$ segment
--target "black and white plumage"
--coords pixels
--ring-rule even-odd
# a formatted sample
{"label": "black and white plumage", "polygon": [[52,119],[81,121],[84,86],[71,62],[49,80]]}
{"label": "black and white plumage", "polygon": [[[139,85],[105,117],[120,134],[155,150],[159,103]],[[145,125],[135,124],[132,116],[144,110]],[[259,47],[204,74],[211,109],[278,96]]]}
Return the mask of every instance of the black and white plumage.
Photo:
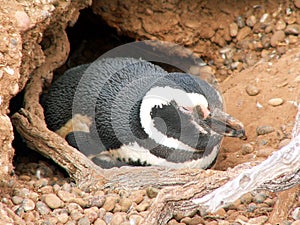
{"label": "black and white plumage", "polygon": [[160,67],[141,59],[125,58],[104,58],[87,65],[83,65],[70,69],[53,84],[43,102],[46,122],[49,128],[67,139],[70,144],[76,147],[85,154],[94,156],[93,161],[104,167],[119,166],[124,162],[135,165],[154,165],[172,167],[208,168],[212,165],[218,154],[223,135],[242,138],[246,136],[242,123],[223,112],[222,98],[214,88],[206,82],[188,74],[182,73],[168,73]]}

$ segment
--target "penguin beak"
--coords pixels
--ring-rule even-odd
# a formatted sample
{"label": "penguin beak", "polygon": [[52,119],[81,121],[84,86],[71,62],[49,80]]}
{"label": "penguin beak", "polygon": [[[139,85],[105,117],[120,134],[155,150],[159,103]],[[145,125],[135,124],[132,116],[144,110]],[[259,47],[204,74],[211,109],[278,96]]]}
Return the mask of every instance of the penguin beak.
{"label": "penguin beak", "polygon": [[232,137],[237,137],[243,140],[246,140],[247,138],[243,124],[238,120],[234,118],[230,115],[218,109],[216,109],[206,117],[204,121],[213,131],[222,135]]}

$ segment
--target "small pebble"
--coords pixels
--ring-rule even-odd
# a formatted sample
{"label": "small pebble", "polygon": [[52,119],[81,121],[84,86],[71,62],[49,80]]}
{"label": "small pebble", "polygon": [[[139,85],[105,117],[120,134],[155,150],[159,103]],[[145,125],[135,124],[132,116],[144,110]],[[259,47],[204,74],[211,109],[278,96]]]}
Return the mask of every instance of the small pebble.
{"label": "small pebble", "polygon": [[249,85],[246,86],[246,91],[249,96],[255,96],[259,94],[260,92],[260,90],[254,85],[249,84]]}
{"label": "small pebble", "polygon": [[245,27],[245,25],[244,18],[242,16],[238,16],[236,22],[237,20],[237,24],[239,28],[241,28]]}
{"label": "small pebble", "polygon": [[270,42],[270,43],[272,47],[276,47],[278,44],[279,43],[283,41],[284,41],[285,37],[285,35],[284,31],[280,30],[275,32],[274,33],[271,37]]}
{"label": "small pebble", "polygon": [[292,218],[295,220],[300,220],[300,207],[298,207],[294,209],[292,213]]}
{"label": "small pebble", "polygon": [[148,197],[151,198],[155,198],[159,192],[159,189],[152,187],[148,187],[150,188],[147,188],[146,192]]}
{"label": "small pebble", "polygon": [[150,205],[150,202],[149,201],[145,199],[146,200],[143,200],[140,204],[136,206],[136,210],[139,212],[140,212],[144,211],[148,209]]}
{"label": "small pebble", "polygon": [[102,207],[103,208],[108,212],[112,211],[114,209],[117,199],[115,196],[107,196],[105,201]]}
{"label": "small pebble", "polygon": [[298,35],[300,32],[300,25],[296,24],[291,24],[287,26],[285,30],[285,33],[288,34]]}
{"label": "small pebble", "polygon": [[246,37],[251,33],[251,29],[248,27],[244,27],[240,30],[239,31],[236,37],[237,41],[241,41],[242,40]]}
{"label": "small pebble", "polygon": [[128,214],[124,213],[116,212],[118,213],[114,213],[110,222],[110,225],[119,225],[126,220],[126,215]]}
{"label": "small pebble", "polygon": [[25,212],[33,210],[35,208],[35,204],[33,200],[29,199],[24,199],[22,202],[21,206],[22,206]]}
{"label": "small pebble", "polygon": [[238,27],[237,23],[231,23],[229,26],[229,28],[230,36],[235,37],[236,37],[236,36],[238,33]]}
{"label": "small pebble", "polygon": [[76,197],[74,193],[71,193],[67,191],[61,190],[60,189],[57,193],[57,195],[62,201],[67,202],[71,202]]}
{"label": "small pebble", "polygon": [[144,198],[144,196],[146,193],[146,191],[144,190],[140,190],[132,192],[130,196],[129,197],[132,201],[138,204],[142,202]]}
{"label": "small pebble", "polygon": [[266,193],[262,192],[263,193],[259,193],[254,196],[254,201],[257,203],[262,203],[266,200],[267,196]]}
{"label": "small pebble", "polygon": [[256,17],[253,15],[251,15],[251,16],[247,18],[246,22],[247,26],[252,27],[256,24]]}
{"label": "small pebble", "polygon": [[98,213],[99,211],[97,207],[93,207],[85,209],[84,210],[84,215],[88,218],[90,222],[94,222],[98,217]]}
{"label": "small pebble", "polygon": [[121,198],[119,202],[119,203],[121,207],[121,211],[123,212],[127,212],[132,205],[132,201],[128,198]]}
{"label": "small pebble", "polygon": [[230,223],[226,220],[218,220],[218,225],[229,225]]}
{"label": "small pebble", "polygon": [[75,211],[71,211],[70,213],[70,217],[74,220],[76,221],[84,217],[84,216],[81,212],[77,211],[73,210]]}
{"label": "small pebble", "polygon": [[94,222],[94,225],[107,225],[105,221],[99,218],[95,220],[97,221]]}
{"label": "small pebble", "polygon": [[36,204],[36,208],[39,213],[39,214],[44,215],[45,215],[49,214],[51,210],[50,209],[44,202],[40,201],[39,200]]}
{"label": "small pebble", "polygon": [[240,198],[240,202],[243,204],[248,204],[252,201],[253,197],[251,193],[247,193],[245,194]]}
{"label": "small pebble", "polygon": [[252,202],[252,203],[249,204],[247,208],[248,213],[249,212],[253,212],[257,209],[257,205],[256,204]]}
{"label": "small pebble", "polygon": [[279,19],[276,24],[275,27],[276,30],[284,30],[286,28],[286,24],[284,20],[280,19]]}
{"label": "small pebble", "polygon": [[104,221],[108,224],[111,222],[113,215],[114,214],[110,212],[106,212],[103,218]]}
{"label": "small pebble", "polygon": [[260,216],[258,217],[249,219],[248,224],[259,225],[263,225],[268,219],[268,217],[266,216]]}
{"label": "small pebble", "polygon": [[268,148],[263,148],[258,150],[256,154],[257,157],[262,157],[266,158],[272,154],[275,150],[273,148],[267,147]]}
{"label": "small pebble", "polygon": [[58,222],[65,224],[68,220],[69,219],[69,215],[65,212],[63,213],[61,213],[56,216],[56,217],[58,220]]}
{"label": "small pebble", "polygon": [[87,217],[83,217],[79,219],[77,224],[80,225],[90,225],[90,222],[88,218]]}
{"label": "small pebble", "polygon": [[63,206],[63,202],[62,201],[57,195],[53,194],[48,194],[44,196],[44,202],[52,209],[54,209],[59,208]]}
{"label": "small pebble", "polygon": [[265,125],[261,125],[263,126],[259,126],[256,128],[256,132],[258,136],[261,135],[263,135],[271,133],[275,131],[275,129],[271,126]]}
{"label": "small pebble", "polygon": [[276,106],[282,105],[284,102],[285,101],[281,98],[273,98],[269,100],[268,103],[270,105],[275,107]]}
{"label": "small pebble", "polygon": [[139,215],[135,214],[131,215],[129,217],[130,224],[140,224],[143,219],[144,218]]}
{"label": "small pebble", "polygon": [[242,155],[246,155],[252,153],[254,149],[252,145],[248,143],[244,144],[241,146],[241,149]]}
{"label": "small pebble", "polygon": [[13,196],[12,198],[12,202],[16,205],[18,205],[22,203],[23,199],[22,197],[18,196]]}
{"label": "small pebble", "polygon": [[300,0],[294,0],[294,5],[298,8],[300,8]]}
{"label": "small pebble", "polygon": [[16,11],[15,13],[16,23],[17,21],[17,26],[19,29],[19,30],[24,32],[25,31],[29,29],[31,24],[31,21],[29,17],[26,13],[27,12],[21,11]]}

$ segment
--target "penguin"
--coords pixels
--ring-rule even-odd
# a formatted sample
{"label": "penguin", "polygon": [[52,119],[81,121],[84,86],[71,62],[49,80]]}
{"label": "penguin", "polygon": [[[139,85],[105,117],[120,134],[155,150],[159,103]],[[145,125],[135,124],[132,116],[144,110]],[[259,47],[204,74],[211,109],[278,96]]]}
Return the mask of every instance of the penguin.
{"label": "penguin", "polygon": [[121,57],[114,58],[101,58],[89,64],[82,65],[69,69],[52,84],[43,101],[45,120],[49,129],[57,133],[67,140],[70,145],[76,148],[91,159],[95,163],[104,168],[119,167],[124,165],[143,166],[160,166],[174,168],[195,168],[206,169],[211,167],[215,162],[224,136],[246,139],[244,125],[238,120],[224,112],[222,98],[219,92],[207,82],[187,73],[175,72],[169,73],[159,66],[147,61],[140,59]]}

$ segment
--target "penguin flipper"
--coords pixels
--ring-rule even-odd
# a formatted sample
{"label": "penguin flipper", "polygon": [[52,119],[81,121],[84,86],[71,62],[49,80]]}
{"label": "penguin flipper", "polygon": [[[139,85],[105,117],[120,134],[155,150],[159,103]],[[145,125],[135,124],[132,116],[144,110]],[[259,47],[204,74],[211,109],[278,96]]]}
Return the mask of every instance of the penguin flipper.
{"label": "penguin flipper", "polygon": [[97,165],[101,167],[102,168],[107,169],[115,167],[119,167],[127,165],[126,163],[120,161],[113,158],[106,149],[105,147],[98,144],[92,139],[89,132],[78,131],[74,131],[69,133],[68,133],[65,139],[68,143],[68,144],[77,149],[81,152]]}

